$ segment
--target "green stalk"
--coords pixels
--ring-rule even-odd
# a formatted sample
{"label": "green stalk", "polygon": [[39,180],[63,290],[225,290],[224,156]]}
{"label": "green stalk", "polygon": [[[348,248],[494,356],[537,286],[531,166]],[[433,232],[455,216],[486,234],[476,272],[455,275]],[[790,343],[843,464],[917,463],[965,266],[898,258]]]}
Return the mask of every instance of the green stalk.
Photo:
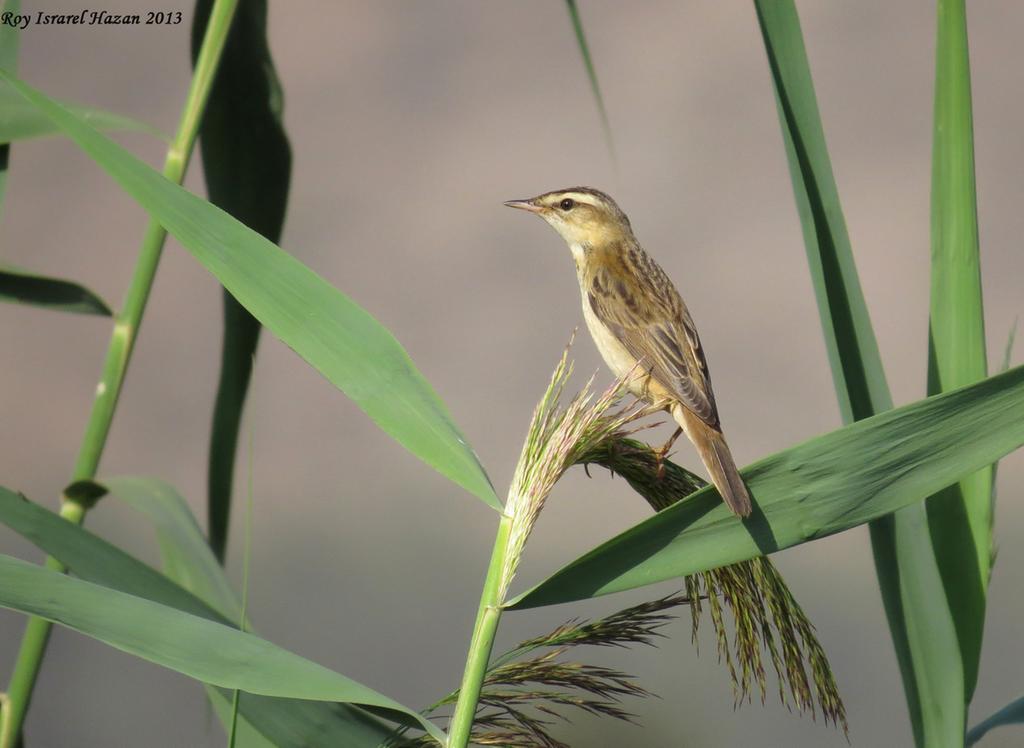
{"label": "green stalk", "polygon": [[508,567],[507,560],[512,523],[512,517],[503,514],[497,531],[491,559],[486,576],[459,694],[450,724],[448,748],[464,748],[468,745],[482,687],[502,610],[504,592],[507,587],[503,578]]}
{"label": "green stalk", "polygon": [[[147,226],[122,311],[117,315],[93,405],[75,465],[72,481],[94,478],[103,452],[124,379],[163,248],[166,232],[154,219]],[[167,152],[163,175],[181,185],[193,149],[206,103],[237,4],[237,0],[216,0],[176,134]],[[13,748],[20,735],[52,626],[51,622],[32,617],[27,624],[7,693],[7,703],[0,726],[0,748]],[[60,515],[75,524],[81,524],[89,507],[88,501],[64,495]],[[67,569],[55,558],[48,556],[45,567],[63,572]]]}

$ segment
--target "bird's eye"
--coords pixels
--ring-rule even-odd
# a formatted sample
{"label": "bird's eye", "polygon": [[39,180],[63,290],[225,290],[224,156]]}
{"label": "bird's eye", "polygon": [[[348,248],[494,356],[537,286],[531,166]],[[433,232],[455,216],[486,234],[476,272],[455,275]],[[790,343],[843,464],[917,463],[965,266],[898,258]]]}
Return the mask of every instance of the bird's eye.
{"label": "bird's eye", "polygon": [[575,202],[569,198],[564,198],[560,203],[560,208],[564,211],[569,211],[575,206]]}

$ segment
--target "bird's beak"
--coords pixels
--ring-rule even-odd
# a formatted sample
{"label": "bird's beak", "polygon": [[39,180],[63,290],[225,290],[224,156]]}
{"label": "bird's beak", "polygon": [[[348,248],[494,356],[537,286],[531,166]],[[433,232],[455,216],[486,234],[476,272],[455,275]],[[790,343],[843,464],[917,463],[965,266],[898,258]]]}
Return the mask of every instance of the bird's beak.
{"label": "bird's beak", "polygon": [[512,200],[504,202],[504,205],[508,207],[525,210],[534,213],[542,213],[543,208],[533,200]]}

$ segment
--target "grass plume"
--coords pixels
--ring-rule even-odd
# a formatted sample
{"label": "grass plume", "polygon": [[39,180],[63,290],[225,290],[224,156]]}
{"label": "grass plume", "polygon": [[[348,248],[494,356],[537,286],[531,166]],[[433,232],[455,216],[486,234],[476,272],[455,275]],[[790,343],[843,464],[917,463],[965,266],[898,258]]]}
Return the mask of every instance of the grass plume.
{"label": "grass plume", "polygon": [[[525,746],[549,748],[569,748],[550,734],[552,724],[568,721],[564,711],[577,711],[633,722],[635,717],[621,705],[624,698],[647,698],[651,693],[637,684],[633,676],[617,670],[564,659],[564,655],[576,646],[627,646],[633,644],[653,645],[660,634],[659,629],[675,618],[668,610],[688,602],[684,595],[673,595],[637,605],[593,621],[575,619],[562,624],[546,634],[525,641],[495,659],[487,670],[471,741],[477,745]],[[425,711],[430,714],[456,701],[459,694],[455,690]],[[405,745],[414,746],[431,746],[430,738],[421,738]]]}
{"label": "grass plume", "polygon": [[[691,610],[692,640],[696,643],[703,610],[706,604],[716,636],[718,654],[730,672],[736,703],[750,702],[756,689],[763,704],[767,694],[766,656],[777,676],[779,697],[784,705],[815,717],[819,708],[825,720],[848,732],[845,709],[823,648],[814,633],[814,628],[769,558],[759,557],[751,560],[685,577],[684,582]],[[599,464],[620,475],[657,511],[680,501],[706,485],[704,480],[666,459],[663,473],[659,478],[657,454],[651,447],[622,433],[614,433],[581,458],[580,462]],[[726,612],[731,620],[733,634],[731,647]]]}
{"label": "grass plume", "polygon": [[639,403],[617,408],[624,393],[624,379],[619,379],[596,397],[592,389],[593,376],[564,408],[560,402],[566,384],[574,369],[568,356],[571,340],[554,371],[548,387],[535,409],[523,448],[515,470],[505,507],[505,514],[513,518],[506,561],[501,578],[501,600],[505,598],[528,538],[554,486],[566,471],[615,435],[622,432],[626,425],[643,414]]}
{"label": "grass plume", "polygon": [[[766,659],[777,676],[779,698],[789,708],[823,718],[848,732],[845,711],[825,654],[810,623],[770,560],[762,557],[683,578],[685,591],[640,604],[593,621],[570,620],[545,635],[528,640],[497,658],[490,658],[475,682],[476,694],[469,741],[477,745],[567,747],[549,732],[555,722],[568,719],[565,712],[579,711],[632,722],[635,717],[622,706],[623,699],[651,696],[627,673],[563,658],[574,646],[653,646],[678,605],[690,605],[692,640],[696,644],[704,606],[709,610],[719,655],[731,674],[736,705],[768,696]],[[652,411],[639,402],[620,405],[625,391],[623,378],[596,396],[592,389],[593,378],[563,407],[560,402],[573,368],[566,348],[533,415],[504,509],[511,528],[499,560],[496,605],[504,600],[533,527],[558,480],[574,465],[599,464],[620,475],[657,511],[684,499],[707,484],[702,479],[668,460],[661,464],[654,449],[632,437],[639,429],[632,424]],[[428,715],[464,700],[457,689],[424,711]],[[426,737],[392,745],[429,745],[432,739]]]}

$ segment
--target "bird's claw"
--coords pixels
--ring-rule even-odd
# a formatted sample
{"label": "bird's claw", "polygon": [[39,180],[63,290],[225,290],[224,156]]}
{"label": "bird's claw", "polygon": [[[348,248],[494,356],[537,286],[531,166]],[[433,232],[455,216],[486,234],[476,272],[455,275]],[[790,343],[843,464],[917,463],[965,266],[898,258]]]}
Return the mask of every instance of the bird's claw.
{"label": "bird's claw", "polygon": [[665,461],[669,455],[669,451],[674,444],[676,440],[683,431],[682,427],[679,427],[661,448],[654,450],[657,464],[656,477],[660,480],[664,478],[665,472]]}
{"label": "bird's claw", "polygon": [[656,477],[659,481],[664,479],[666,471],[665,462],[668,456],[668,450],[663,448],[656,451]]}

